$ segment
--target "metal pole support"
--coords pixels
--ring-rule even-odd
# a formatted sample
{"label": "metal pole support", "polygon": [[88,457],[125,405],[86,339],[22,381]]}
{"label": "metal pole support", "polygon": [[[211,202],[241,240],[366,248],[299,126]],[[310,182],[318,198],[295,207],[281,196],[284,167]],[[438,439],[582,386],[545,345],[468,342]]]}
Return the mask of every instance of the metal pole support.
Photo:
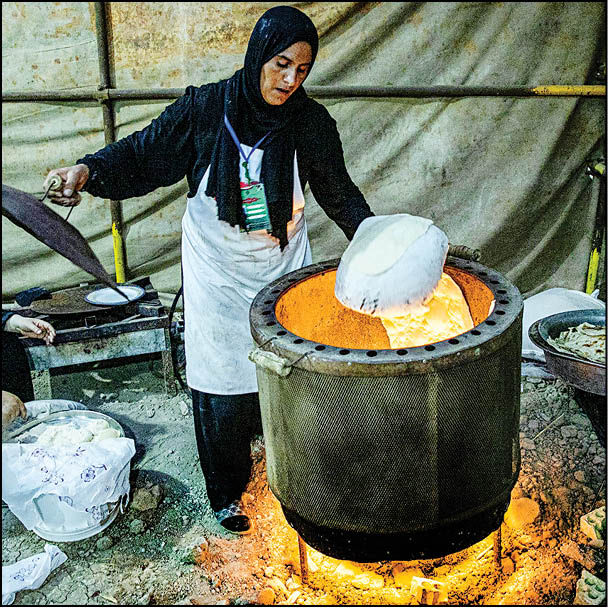
{"label": "metal pole support", "polygon": [[591,294],[596,287],[601,251],[603,246],[605,235],[606,213],[606,169],[605,158],[589,163],[586,169],[586,174],[592,179],[599,178],[599,191],[594,228],[592,238],[591,249],[586,278],[586,286],[585,290],[587,294]]}
{"label": "metal pole support", "polygon": [[300,570],[302,582],[306,585],[308,582],[308,560],[306,544],[298,533],[298,546],[299,552]]}
{"label": "metal pole support", "polygon": [[[106,145],[115,142],[116,138],[113,104],[108,91],[112,88],[110,68],[109,45],[107,31],[107,21],[106,2],[95,2],[96,32],[98,52],[100,81],[99,90],[107,94],[97,97],[102,107],[103,114],[104,136]],[[120,284],[126,282],[126,267],[125,260],[126,256],[123,233],[123,223],[121,202],[112,200],[110,203],[116,282]]]}
{"label": "metal pole support", "polygon": [[502,525],[494,532],[493,543],[493,549],[494,561],[498,569],[501,570],[502,568],[502,562],[501,558],[502,550],[502,546],[501,531]]}
{"label": "metal pole support", "polygon": [[[441,85],[414,87],[380,86],[311,86],[306,89],[309,96],[320,99],[369,98],[401,98],[406,99],[423,98],[512,97],[517,98],[566,97],[606,98],[606,85],[543,85],[535,87],[513,86],[495,87],[467,86],[445,86]],[[174,100],[186,93],[184,88],[124,89],[113,88],[97,90],[88,89],[33,91],[2,91],[2,102],[46,102],[118,100],[125,101]]]}

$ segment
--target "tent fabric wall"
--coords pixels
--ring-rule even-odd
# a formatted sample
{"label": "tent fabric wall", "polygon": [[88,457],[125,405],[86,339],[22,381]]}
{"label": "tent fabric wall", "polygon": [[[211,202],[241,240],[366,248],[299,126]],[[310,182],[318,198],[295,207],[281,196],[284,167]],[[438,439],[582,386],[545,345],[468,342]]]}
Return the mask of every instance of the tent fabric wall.
{"label": "tent fabric wall", "polygon": [[[526,295],[554,285],[583,290],[597,202],[597,182],[585,176],[586,161],[601,152],[605,127],[605,99],[577,97],[468,97],[416,99],[320,99],[338,123],[349,171],[376,214],[407,213],[429,217],[446,232],[451,242],[481,249],[483,262],[507,275]],[[492,85],[588,84],[605,52],[605,3],[592,2],[439,2],[417,3],[381,2],[295,3],[314,20],[320,34],[320,53],[306,85],[416,86],[427,85]],[[261,13],[278,3],[108,2],[113,86],[120,88],[173,88],[225,79],[242,65],[249,34]],[[95,88],[99,83],[93,2],[3,2],[3,92]],[[3,103],[3,183],[40,195],[44,178],[49,169],[73,164],[77,158],[104,146],[101,108],[94,103]],[[149,276],[167,303],[180,287],[180,239],[187,187],[185,181],[123,203],[128,278]],[[3,300],[35,284],[58,290],[92,278],[3,218]],[[109,202],[86,195],[69,219],[87,238],[107,270],[114,270]],[[348,242],[341,232],[325,215],[306,188],[306,212],[314,262],[341,256]],[[115,102],[117,138],[145,127],[169,102]]]}

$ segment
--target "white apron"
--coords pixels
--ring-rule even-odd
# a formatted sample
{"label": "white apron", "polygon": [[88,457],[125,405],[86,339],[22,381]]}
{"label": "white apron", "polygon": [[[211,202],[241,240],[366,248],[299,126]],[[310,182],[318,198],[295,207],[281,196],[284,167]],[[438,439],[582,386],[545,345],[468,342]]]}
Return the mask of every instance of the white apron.
{"label": "white apron", "polygon": [[[248,360],[248,354],[253,346],[249,322],[249,308],[255,296],[264,286],[287,273],[307,265],[312,261],[304,214],[304,198],[297,171],[297,156],[294,156],[294,186],[292,219],[287,226],[288,244],[281,253],[278,239],[264,230],[248,233],[240,231],[240,227],[218,220],[217,205],[215,200],[205,195],[209,172],[208,168],[194,197],[187,199],[187,209],[182,221],[182,252],[186,369],[187,384],[193,389],[203,392],[224,395],[249,393],[258,391],[254,364]],[[259,180],[263,150],[256,149],[249,161],[249,172],[252,180]],[[240,163],[240,181],[245,181],[244,169]],[[252,148],[242,145],[246,155]]]}

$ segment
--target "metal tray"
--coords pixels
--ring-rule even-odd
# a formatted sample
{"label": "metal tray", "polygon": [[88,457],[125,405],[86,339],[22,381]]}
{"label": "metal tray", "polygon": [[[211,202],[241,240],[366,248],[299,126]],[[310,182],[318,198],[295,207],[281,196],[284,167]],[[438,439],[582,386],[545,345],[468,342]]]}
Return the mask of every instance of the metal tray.
{"label": "metal tray", "polygon": [[78,428],[92,420],[96,420],[101,419],[106,421],[110,427],[120,431],[120,438],[125,436],[124,430],[116,420],[102,413],[88,410],[68,410],[55,413],[41,419],[36,419],[24,425],[12,433],[10,433],[4,441],[6,443],[34,443],[44,429],[41,425],[48,425],[71,424]]}
{"label": "metal tray", "polygon": [[561,332],[585,322],[606,327],[606,311],[597,309],[584,309],[586,310],[569,311],[556,314],[540,319],[533,324],[528,331],[530,339],[533,343],[544,351],[547,367],[552,373],[571,385],[588,392],[600,395],[606,395],[606,365],[594,362],[561,352],[557,350],[547,342],[547,338],[555,339]]}
{"label": "metal tray", "polygon": [[84,296],[85,301],[91,304],[103,307],[112,306],[120,306],[137,301],[145,295],[145,289],[137,285],[132,285],[120,284],[119,287],[126,297],[122,297],[112,289],[107,287],[101,288],[93,291]]}

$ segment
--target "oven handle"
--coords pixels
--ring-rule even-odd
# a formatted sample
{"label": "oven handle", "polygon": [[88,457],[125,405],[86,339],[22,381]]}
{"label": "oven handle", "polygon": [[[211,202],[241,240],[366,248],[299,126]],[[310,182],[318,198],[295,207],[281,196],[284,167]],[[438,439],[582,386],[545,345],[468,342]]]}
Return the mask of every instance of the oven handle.
{"label": "oven handle", "polygon": [[295,360],[291,362],[287,359],[269,351],[264,350],[259,347],[257,347],[250,351],[248,356],[251,361],[265,370],[276,374],[281,377],[287,377],[291,372],[294,365],[299,361],[308,355],[311,351],[307,352]]}
{"label": "oven handle", "polygon": [[448,247],[448,251],[447,255],[469,261],[473,261],[477,262],[481,259],[481,254],[480,250],[471,248],[467,246],[463,245],[455,245],[449,242]]}

